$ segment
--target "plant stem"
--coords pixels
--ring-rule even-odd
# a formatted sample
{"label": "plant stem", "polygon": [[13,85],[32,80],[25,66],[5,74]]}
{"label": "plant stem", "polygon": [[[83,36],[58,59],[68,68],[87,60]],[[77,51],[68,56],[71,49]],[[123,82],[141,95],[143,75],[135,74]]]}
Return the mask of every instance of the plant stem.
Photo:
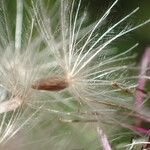
{"label": "plant stem", "polygon": [[[140,65],[141,70],[140,68],[139,78],[137,82],[138,86],[137,86],[137,90],[135,91],[135,106],[136,108],[140,108],[140,110],[143,105],[143,103],[144,93],[141,91],[142,90],[144,90],[144,88],[146,83],[146,79],[142,76],[146,76],[148,69],[148,68],[150,65],[150,47],[147,47],[143,56],[141,60],[141,65],[140,63],[141,67]],[[140,127],[141,123],[141,119],[139,119],[137,118],[135,122],[136,125]],[[139,90],[138,89],[141,89],[141,90]]]}
{"label": "plant stem", "polygon": [[111,147],[108,140],[106,135],[105,134],[102,130],[102,128],[101,130],[98,126],[97,131],[98,135],[102,144],[103,150],[111,150]]}
{"label": "plant stem", "polygon": [[[143,91],[145,86],[146,80],[143,76],[145,76],[148,70],[148,68],[150,65],[150,47],[146,48],[146,49],[141,61],[141,68],[138,81],[137,83],[138,83],[137,89],[142,89]],[[136,90],[135,95],[135,104],[137,107],[141,107],[142,106],[144,93],[142,91],[138,90]]]}
{"label": "plant stem", "polygon": [[23,0],[17,0],[17,8],[16,12],[17,10],[16,15],[16,24],[15,39],[15,48],[16,50],[20,51],[21,47],[21,42],[22,28],[23,14]]}

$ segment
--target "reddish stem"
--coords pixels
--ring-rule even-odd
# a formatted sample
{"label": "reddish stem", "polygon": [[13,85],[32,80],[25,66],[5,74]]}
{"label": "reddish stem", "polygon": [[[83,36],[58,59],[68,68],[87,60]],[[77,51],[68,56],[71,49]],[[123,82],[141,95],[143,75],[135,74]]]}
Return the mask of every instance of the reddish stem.
{"label": "reddish stem", "polygon": [[126,127],[134,131],[135,131],[145,134],[149,134],[150,130],[150,129],[148,129],[136,126],[132,125],[126,125]]}
{"label": "reddish stem", "polygon": [[[135,107],[137,108],[141,108],[143,104],[143,99],[145,94],[141,91],[144,90],[145,85],[146,81],[146,79],[144,77],[146,74],[148,70],[148,66],[150,65],[150,47],[147,47],[143,56],[141,60],[141,65],[140,63],[141,67],[139,68],[141,68],[138,81],[137,82],[138,86],[137,84],[137,88],[135,94]],[[135,122],[136,125],[139,126],[141,125],[141,119],[137,118]],[[140,89],[142,90],[139,90]]]}
{"label": "reddish stem", "polygon": [[[135,107],[137,108],[141,108],[143,104],[143,99],[145,94],[141,91],[143,90],[144,92],[145,83],[146,85],[146,79],[142,76],[146,76],[147,74],[148,68],[150,65],[150,47],[147,47],[141,61],[141,68],[138,81],[137,83],[138,83],[137,89],[135,93]],[[149,134],[150,129],[141,128],[141,124],[142,120],[138,118],[136,118],[135,125],[136,126],[131,126],[131,129],[141,132],[148,134]],[[150,147],[150,144],[148,144],[147,143],[146,148]],[[148,142],[150,142],[150,136],[148,139]],[[142,90],[137,90],[140,89]]]}
{"label": "reddish stem", "polygon": [[144,93],[141,91],[137,89],[139,89],[144,90],[145,85],[146,81],[146,79],[142,76],[145,76],[148,68],[149,65],[150,67],[150,47],[146,48],[146,49],[141,61],[141,68],[138,81],[137,84],[138,84],[136,92],[135,93],[135,103],[136,107],[141,107],[143,102]]}

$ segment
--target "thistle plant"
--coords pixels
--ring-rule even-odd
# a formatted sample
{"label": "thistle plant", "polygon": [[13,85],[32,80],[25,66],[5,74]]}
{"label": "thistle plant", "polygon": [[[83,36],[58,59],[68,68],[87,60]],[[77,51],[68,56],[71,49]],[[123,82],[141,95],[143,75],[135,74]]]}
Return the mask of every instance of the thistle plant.
{"label": "thistle plant", "polygon": [[[72,149],[90,149],[88,150],[101,149],[107,150],[116,149],[138,149],[137,145],[144,148],[148,148],[149,128],[144,127],[150,122],[149,111],[144,104],[149,95],[145,88],[145,83],[150,77],[146,74],[149,70],[149,62],[147,54],[144,55],[140,66],[137,66],[133,63],[136,57],[132,51],[139,45],[137,43],[125,49],[124,52],[117,53],[117,47],[113,47],[113,44],[116,40],[134,30],[149,23],[150,19],[133,26],[123,25],[138,11],[139,7],[135,9],[114,24],[109,26],[107,24],[107,19],[117,4],[118,0],[114,1],[99,19],[91,24],[88,23],[88,16],[87,9],[81,10],[82,0],[74,0],[70,1],[64,0],[52,2],[39,0],[33,0],[30,4],[21,0],[17,0],[16,15],[16,19],[14,23],[10,24],[7,12],[7,3],[1,0],[1,16],[0,27],[1,31],[0,40],[1,57],[0,74],[1,78],[0,83],[0,114],[0,143],[1,149],[16,149],[20,150],[27,149],[46,149],[44,150],[53,149],[61,150]],[[141,141],[135,145],[136,140]]]}

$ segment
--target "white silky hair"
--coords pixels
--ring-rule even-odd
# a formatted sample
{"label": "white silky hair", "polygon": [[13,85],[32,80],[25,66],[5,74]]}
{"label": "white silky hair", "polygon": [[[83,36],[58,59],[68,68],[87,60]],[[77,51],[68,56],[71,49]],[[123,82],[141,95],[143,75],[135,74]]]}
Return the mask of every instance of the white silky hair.
{"label": "white silky hair", "polygon": [[[45,134],[50,130],[58,131],[61,125],[57,122],[58,116],[72,118],[72,116],[79,117],[79,119],[86,119],[84,118],[97,119],[106,122],[113,122],[112,118],[117,109],[121,109],[120,104],[123,104],[124,108],[130,109],[130,101],[132,104],[132,94],[122,94],[124,89],[134,89],[137,84],[133,81],[139,77],[135,76],[129,77],[128,71],[137,70],[135,66],[130,64],[135,57],[132,53],[132,50],[139,44],[136,44],[129,48],[124,52],[114,55],[113,48],[111,48],[111,43],[122,36],[150,22],[150,19],[133,27],[126,26],[120,31],[116,32],[115,29],[138,11],[139,8],[137,8],[110,27],[103,33],[98,33],[99,28],[101,28],[108,16],[119,0],[116,0],[106,11],[99,20],[85,28],[86,15],[87,15],[86,11],[82,14],[80,11],[82,1],[73,0],[70,4],[67,0],[56,1],[54,7],[50,10],[51,18],[47,17],[47,13],[44,9],[42,1],[32,1],[33,10],[28,12],[30,16],[29,33],[27,34],[26,41],[22,41],[22,46],[19,32],[16,32],[17,36],[11,40],[6,22],[4,18],[6,26],[1,27],[5,29],[6,33],[0,35],[0,39],[2,43],[0,47],[1,58],[0,63],[0,83],[5,91],[6,92],[10,93],[10,99],[3,100],[0,104],[1,119],[0,122],[0,141],[1,145],[6,144],[9,146],[10,140],[19,133],[19,137],[23,137],[27,143],[21,143],[21,149],[23,149],[36,147],[36,149],[42,149],[41,145],[37,144],[40,140],[46,142],[46,144],[58,149],[65,149],[68,145],[73,147],[73,141],[76,138],[70,139],[69,131],[67,132],[68,136],[62,134],[62,139],[58,147],[54,136],[50,138],[47,134],[45,138],[42,132],[43,129]],[[51,76],[53,75],[57,75],[65,77],[69,83],[69,87],[62,91],[52,93],[41,91],[36,91],[31,88],[33,81],[41,77]],[[72,111],[77,109],[78,104],[71,104],[72,101],[86,102],[89,108],[89,111],[98,111],[100,115],[98,116],[94,115],[88,116],[88,113],[84,116],[69,112],[59,106],[60,104]],[[31,135],[34,131],[34,127],[39,127],[38,135],[37,139]],[[40,35],[35,38],[32,37],[34,28],[40,31]],[[40,126],[42,121],[48,124],[50,121],[52,125],[47,125],[44,129]],[[10,100],[14,100],[16,103],[12,105],[10,110],[5,106],[10,105]],[[22,17],[20,17],[18,25],[18,29],[22,31],[21,25]],[[78,128],[73,125],[72,128],[74,135]],[[84,126],[82,130],[85,133],[89,127]],[[58,18],[58,26],[54,25]],[[75,145],[79,145],[80,141],[76,141]],[[53,116],[51,120],[49,120],[49,115]],[[113,106],[112,108],[108,107],[108,108],[104,106]],[[114,82],[118,84],[116,88]],[[30,137],[34,141],[30,142]],[[88,107],[81,104],[84,108]],[[42,110],[44,113],[38,113]],[[53,131],[49,132],[54,135]],[[48,112],[45,116],[45,111]],[[42,43],[44,46],[41,48]]]}
{"label": "white silky hair", "polygon": [[[84,23],[86,20],[86,12],[80,12],[80,8],[82,1],[80,0],[79,1],[73,0],[70,7],[69,2],[65,1],[56,1],[56,4],[58,15],[54,15],[59,18],[56,28],[52,26],[54,20],[53,16],[46,16],[47,12],[44,8],[42,1],[33,1],[33,10],[42,35],[46,42],[49,47],[49,51],[51,51],[56,60],[58,67],[56,74],[60,74],[60,76],[65,76],[68,81],[69,85],[69,91],[75,95],[78,98],[84,101],[96,100],[99,101],[105,101],[105,99],[110,99],[110,101],[114,101],[113,96],[117,102],[131,101],[131,99],[126,99],[122,96],[117,97],[115,93],[119,94],[118,91],[122,91],[122,89],[113,87],[113,83],[115,82],[119,84],[123,87],[127,89],[133,89],[136,87],[136,83],[133,80],[138,78],[138,76],[129,76],[127,72],[138,70],[132,62],[135,57],[132,53],[132,51],[138,44],[134,45],[122,53],[114,55],[111,54],[114,48],[110,48],[111,44],[116,40],[126,34],[150,22],[150,19],[142,23],[132,27],[126,26],[122,27],[121,31],[116,32],[116,28],[123,25],[122,24],[129,18],[137,12],[140,8],[137,8],[117,22],[113,25],[108,27],[103,33],[98,33],[98,31],[103,25],[109,15],[114,8],[118,1],[116,0],[105,12],[99,20],[95,22],[92,26],[86,27]],[[132,82],[129,78],[133,78]]]}
{"label": "white silky hair", "polygon": [[[127,120],[122,117],[117,118],[114,112],[123,108],[130,110],[134,112],[133,103],[133,99],[134,91],[137,85],[136,81],[138,78],[137,72],[139,69],[133,62],[135,55],[132,55],[132,50],[138,46],[138,43],[125,50],[121,53],[116,55],[112,52],[115,48],[111,48],[112,43],[123,36],[150,22],[150,19],[144,22],[134,26],[122,25],[140,9],[136,8],[113,25],[109,26],[106,30],[102,32],[98,32],[103,25],[114,8],[118,1],[116,0],[105,12],[100,19],[91,25],[85,27],[86,18],[87,12],[80,12],[80,9],[82,1],[80,0],[79,1],[73,0],[70,6],[68,1],[56,1],[54,8],[56,7],[55,15],[57,24],[53,25],[54,17],[48,14],[50,12],[44,9],[43,3],[39,0],[40,1],[33,1],[33,9],[35,17],[42,35],[46,42],[49,48],[48,50],[51,51],[58,65],[55,67],[56,71],[54,74],[65,77],[68,80],[69,86],[66,90],[62,91],[60,94],[67,91],[75,96],[75,99],[79,100],[81,103],[84,102],[90,107],[90,109],[95,111],[99,110],[105,112],[104,114],[100,111],[101,117],[98,115],[98,119],[103,122],[112,121],[112,123],[115,119],[119,119],[118,123]],[[117,30],[121,25],[121,30],[117,31]],[[134,72],[133,74],[130,72]]]}
{"label": "white silky hair", "polygon": [[[42,40],[40,37],[33,37],[33,30],[35,29],[34,20],[33,18],[29,18],[28,27],[26,27],[26,34],[24,35],[17,32],[13,38],[12,28],[16,25],[14,24],[9,24],[9,18],[7,13],[7,9],[5,3],[5,1],[1,1],[0,4],[1,9],[0,10],[0,18],[1,16],[0,25],[0,29],[1,33],[0,38],[0,53],[1,57],[0,62],[0,104],[0,149],[6,149],[2,146],[10,145],[12,139],[16,137],[24,127],[28,125],[31,120],[35,118],[35,114],[39,111],[43,104],[37,105],[39,106],[36,110],[32,110],[29,103],[33,102],[39,99],[40,97],[31,87],[33,81],[40,77],[41,74],[45,73],[45,74],[49,72],[49,68],[54,65],[52,61],[47,63],[47,59],[49,58],[49,54],[45,51],[40,51]],[[23,32],[20,26],[22,19],[17,19],[16,30]],[[32,126],[34,123],[32,121]],[[12,146],[15,147],[15,145]]]}

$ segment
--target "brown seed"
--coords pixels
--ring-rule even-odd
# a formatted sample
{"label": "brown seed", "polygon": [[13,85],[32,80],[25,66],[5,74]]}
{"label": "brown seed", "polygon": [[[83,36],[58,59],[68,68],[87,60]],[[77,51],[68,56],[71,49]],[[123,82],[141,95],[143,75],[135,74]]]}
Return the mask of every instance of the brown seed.
{"label": "brown seed", "polygon": [[32,88],[34,89],[41,90],[56,91],[62,90],[68,87],[68,83],[66,79],[56,76],[52,76],[54,77],[42,78],[36,81],[32,84]]}

